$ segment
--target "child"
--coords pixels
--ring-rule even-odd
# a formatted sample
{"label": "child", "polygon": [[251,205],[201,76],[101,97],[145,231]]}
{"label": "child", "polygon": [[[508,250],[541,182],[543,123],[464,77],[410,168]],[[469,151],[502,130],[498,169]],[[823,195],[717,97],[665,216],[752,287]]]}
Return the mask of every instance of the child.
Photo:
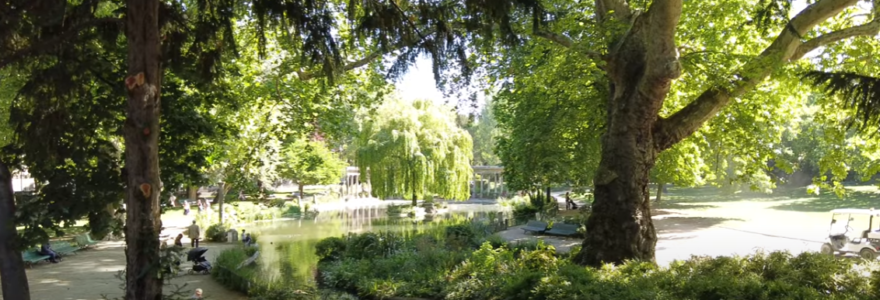
{"label": "child", "polygon": [[174,245],[179,247],[183,247],[182,241],[183,235],[181,232],[175,239],[174,241]]}
{"label": "child", "polygon": [[198,288],[196,289],[195,290],[195,294],[190,298],[193,299],[203,299],[203,293],[202,289]]}

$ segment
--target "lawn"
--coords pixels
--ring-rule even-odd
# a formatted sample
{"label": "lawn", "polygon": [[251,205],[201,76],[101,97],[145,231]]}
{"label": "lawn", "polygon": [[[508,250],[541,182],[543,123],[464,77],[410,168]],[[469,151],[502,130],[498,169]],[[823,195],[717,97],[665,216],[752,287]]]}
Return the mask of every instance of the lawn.
{"label": "lawn", "polygon": [[[780,188],[770,194],[749,191],[736,193],[727,193],[715,187],[684,188],[670,188],[659,204],[654,202],[654,208],[687,216],[730,220],[717,224],[731,229],[812,240],[822,240],[827,233],[831,219],[830,210],[838,208],[861,208],[866,209],[874,207],[880,209],[880,190],[875,186],[847,186],[847,195],[841,198],[830,192],[824,192],[819,195],[808,194],[805,188]],[[866,220],[856,218],[853,228],[867,227]]]}

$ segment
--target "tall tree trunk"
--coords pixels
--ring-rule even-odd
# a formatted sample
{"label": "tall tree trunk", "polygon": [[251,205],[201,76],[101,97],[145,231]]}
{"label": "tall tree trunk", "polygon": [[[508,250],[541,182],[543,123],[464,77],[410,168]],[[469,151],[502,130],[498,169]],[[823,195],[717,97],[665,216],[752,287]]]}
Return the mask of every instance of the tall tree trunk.
{"label": "tall tree trunk", "polygon": [[551,201],[555,202],[556,201],[555,198],[552,197],[551,193],[551,189],[548,185],[548,187],[546,187],[546,197],[545,201],[547,202],[551,202]]}
{"label": "tall tree trunk", "polygon": [[219,216],[219,221],[221,225],[224,223],[224,203],[226,195],[227,190],[225,182],[220,182],[217,193],[215,196],[215,200],[218,204]]}
{"label": "tall tree trunk", "polygon": [[301,205],[301,203],[305,196],[304,195],[304,184],[301,182],[297,182],[298,185],[299,195],[297,203],[297,205]]}
{"label": "tall tree trunk", "polygon": [[127,116],[124,126],[124,130],[127,177],[125,198],[127,205],[126,234],[126,300],[160,300],[162,289],[159,264],[159,235],[161,228],[159,204],[159,188],[160,182],[158,148],[160,109],[160,93],[161,79],[159,26],[158,28],[159,0],[127,0],[125,22],[128,52],[128,76],[125,81],[128,92],[127,105]]}
{"label": "tall tree trunk", "polygon": [[658,203],[661,201],[662,194],[665,189],[665,183],[661,181],[657,182],[657,186],[658,184],[655,200],[655,202]]}
{"label": "tall tree trunk", "polygon": [[576,258],[577,262],[598,267],[605,263],[618,264],[630,259],[654,262],[656,235],[651,217],[648,186],[649,174],[659,152],[653,137],[653,127],[673,79],[679,76],[680,68],[674,41],[674,35],[681,9],[681,1],[653,2],[649,11],[644,15],[633,17],[630,28],[622,35],[609,54],[606,69],[609,86],[606,119],[606,131],[602,137],[601,157],[594,182],[595,198],[586,226],[587,232],[582,249]]}
{"label": "tall tree trunk", "polygon": [[0,274],[3,299],[16,299],[29,300],[30,296],[29,287],[25,267],[20,250],[20,246],[15,224],[15,205],[12,182],[12,176],[8,166],[0,159]]}

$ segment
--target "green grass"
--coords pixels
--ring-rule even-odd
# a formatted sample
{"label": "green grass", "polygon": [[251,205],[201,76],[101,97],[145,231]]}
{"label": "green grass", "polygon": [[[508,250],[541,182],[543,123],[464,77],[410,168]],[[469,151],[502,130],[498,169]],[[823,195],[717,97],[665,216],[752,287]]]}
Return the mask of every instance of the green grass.
{"label": "green grass", "polygon": [[[683,215],[684,220],[691,221],[695,218],[705,219],[693,225],[697,228],[721,226],[733,229],[744,230],[811,240],[821,240],[827,233],[832,216],[828,211],[839,208],[880,208],[880,191],[874,186],[863,185],[847,187],[848,194],[842,198],[831,192],[824,192],[818,195],[807,193],[806,188],[780,188],[769,194],[750,191],[731,193],[724,190],[712,187],[684,188],[670,188],[664,195],[660,203],[652,203],[653,207],[659,210]],[[856,218],[852,228],[867,228],[867,218]]]}
{"label": "green grass", "polygon": [[723,203],[742,202],[751,202],[768,204],[767,208],[784,211],[807,212],[826,212],[838,208],[868,208],[875,207],[880,209],[880,191],[874,186],[849,186],[845,197],[841,198],[829,191],[822,192],[820,195],[808,194],[806,188],[779,188],[771,194],[749,191],[734,193],[728,193],[718,188],[712,187],[684,188],[670,188],[668,193],[664,194],[659,204],[655,204],[654,208],[663,209],[705,209],[721,207]]}

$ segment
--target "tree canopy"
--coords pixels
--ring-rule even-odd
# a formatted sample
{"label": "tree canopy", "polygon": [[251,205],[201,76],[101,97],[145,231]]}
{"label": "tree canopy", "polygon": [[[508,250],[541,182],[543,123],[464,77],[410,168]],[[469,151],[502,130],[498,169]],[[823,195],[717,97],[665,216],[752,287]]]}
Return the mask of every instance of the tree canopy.
{"label": "tree canopy", "polygon": [[471,136],[473,141],[473,165],[500,165],[501,162],[495,150],[499,134],[498,123],[494,116],[491,107],[492,100],[487,100],[483,107],[477,116],[470,116],[465,124],[465,128]]}
{"label": "tree canopy", "polygon": [[394,196],[411,197],[414,205],[418,199],[432,200],[434,195],[447,199],[466,200],[470,195],[470,181],[473,171],[470,164],[472,157],[472,141],[470,135],[456,124],[456,114],[450,107],[438,105],[429,100],[420,100],[409,102],[401,100],[385,102],[363,122],[357,142],[357,164],[362,174],[367,174],[374,195],[381,198],[386,198]]}
{"label": "tree canopy", "polygon": [[305,196],[302,194],[304,185],[323,185],[339,183],[347,165],[337,154],[332,152],[323,141],[313,140],[309,140],[303,137],[300,137],[289,143],[283,148],[282,159],[278,172],[280,178],[292,180],[298,184],[300,188],[300,197]]}

